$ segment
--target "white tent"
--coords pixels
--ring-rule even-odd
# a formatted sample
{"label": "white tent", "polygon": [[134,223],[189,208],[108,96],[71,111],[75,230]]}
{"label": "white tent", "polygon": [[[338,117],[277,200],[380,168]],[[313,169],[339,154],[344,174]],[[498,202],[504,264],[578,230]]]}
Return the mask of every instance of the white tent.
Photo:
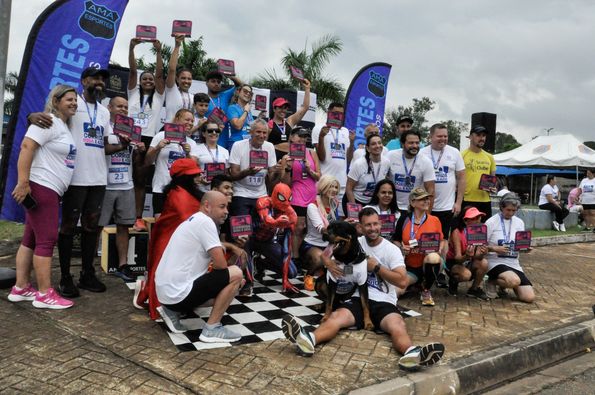
{"label": "white tent", "polygon": [[540,136],[517,148],[506,152],[494,155],[495,160],[497,165],[504,166],[518,166],[529,167],[534,166],[558,168],[565,167],[595,167],[595,151],[585,145],[572,135],[567,134],[563,135]]}

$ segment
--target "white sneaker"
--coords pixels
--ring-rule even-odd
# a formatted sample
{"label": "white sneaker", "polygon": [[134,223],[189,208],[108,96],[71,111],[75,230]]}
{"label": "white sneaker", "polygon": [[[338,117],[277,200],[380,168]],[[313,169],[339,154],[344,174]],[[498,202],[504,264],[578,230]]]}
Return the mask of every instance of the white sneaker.
{"label": "white sneaker", "polygon": [[566,232],[566,229],[564,223],[560,223],[559,225],[561,233],[562,232]]}
{"label": "white sneaker", "polygon": [[553,226],[556,231],[560,231],[560,225],[557,221],[553,221]]}
{"label": "white sneaker", "polygon": [[489,299],[497,299],[498,297],[497,286],[495,282],[491,281],[487,281],[486,283],[485,281],[485,292]]}

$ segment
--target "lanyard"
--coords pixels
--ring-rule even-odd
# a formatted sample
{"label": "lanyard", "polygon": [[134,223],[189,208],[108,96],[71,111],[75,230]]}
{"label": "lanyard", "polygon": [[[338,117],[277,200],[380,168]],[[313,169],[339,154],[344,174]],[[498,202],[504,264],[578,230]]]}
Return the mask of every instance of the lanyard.
{"label": "lanyard", "polygon": [[87,101],[81,96],[85,104],[88,115],[91,123],[91,127],[94,128],[95,128],[96,124],[97,114],[97,108],[98,106],[96,101],[95,104],[93,116],[91,116],[91,114]]}
{"label": "lanyard", "polygon": [[339,132],[338,128],[337,131],[336,136],[333,132],[333,128],[330,128],[330,132],[334,141],[337,146],[340,135],[339,137]]}
{"label": "lanyard", "polygon": [[[415,230],[415,216],[413,212],[411,218],[410,236],[410,240],[411,240],[415,239],[416,235],[417,232],[413,230]],[[426,220],[427,218],[427,214],[424,213],[419,225],[418,230],[419,232],[419,230]]]}
{"label": "lanyard", "polygon": [[374,172],[374,162],[370,161],[370,165],[372,172],[371,171],[374,181],[375,185],[376,183],[382,166],[382,162],[381,161],[378,163],[378,167],[375,175]]}
{"label": "lanyard", "polygon": [[512,218],[510,219],[510,223],[508,233],[506,232],[504,220],[504,219],[501,213],[500,215],[500,219],[503,236],[506,243],[507,243],[510,241],[512,222]]}
{"label": "lanyard", "polygon": [[[144,113],[145,108],[148,103],[149,99],[149,95],[147,95],[141,94],[141,113]],[[146,96],[146,101],[145,99]]]}
{"label": "lanyard", "polygon": [[217,105],[214,100],[209,96],[210,101],[213,105],[213,107],[221,108],[220,107],[220,96],[216,97],[217,101]]}
{"label": "lanyard", "polygon": [[[191,110],[191,100],[189,92],[184,92],[180,90],[181,97],[183,104],[182,108],[186,109]],[[187,104],[185,98],[189,99]]]}
{"label": "lanyard", "polygon": [[204,144],[213,161],[213,163],[218,163],[218,157],[219,159],[218,150],[218,144],[216,147],[216,153],[214,157],[210,149],[207,144]]}
{"label": "lanyard", "polygon": [[444,153],[444,149],[441,150],[437,161],[434,160],[433,149],[430,147],[431,158],[434,166],[434,169],[437,170],[443,154]]}
{"label": "lanyard", "polygon": [[277,122],[274,122],[277,127],[281,133],[281,134],[285,134],[285,128],[286,128],[285,124],[285,120],[283,120],[283,124],[282,128]]}
{"label": "lanyard", "polygon": [[408,176],[410,177],[416,162],[417,156],[417,155],[415,156],[410,170],[408,170],[404,153],[402,153],[402,159],[405,172],[406,176]]}

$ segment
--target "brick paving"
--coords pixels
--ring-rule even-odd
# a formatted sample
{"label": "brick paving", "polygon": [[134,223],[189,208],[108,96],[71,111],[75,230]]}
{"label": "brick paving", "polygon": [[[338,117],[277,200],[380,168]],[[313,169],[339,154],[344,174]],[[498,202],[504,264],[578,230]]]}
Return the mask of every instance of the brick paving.
{"label": "brick paving", "polygon": [[[107,293],[98,295],[83,291],[74,308],[64,311],[39,311],[27,303],[13,304],[6,300],[7,290],[0,293],[0,392],[5,393],[82,393],[227,393],[315,394],[340,393],[395,378],[402,374],[397,367],[398,354],[393,351],[387,336],[363,331],[344,331],[332,342],[317,348],[317,354],[311,358],[297,357],[292,346],[284,340],[194,352],[178,352],[160,326],[149,320],[145,312],[134,309],[131,303],[132,294],[117,278],[101,274],[108,287]],[[421,307],[417,298],[404,299],[400,303],[421,312],[424,316],[405,320],[414,342],[440,341],[445,343],[447,351],[445,362],[498,346],[504,343],[538,334],[592,317],[591,306],[595,301],[595,243],[542,246],[520,259],[536,290],[536,302],[530,305],[517,302],[512,297],[485,302],[463,296],[467,286],[461,285],[458,297],[447,296],[445,290],[435,291],[436,307]],[[12,267],[14,258],[10,255],[0,259],[0,266]]]}

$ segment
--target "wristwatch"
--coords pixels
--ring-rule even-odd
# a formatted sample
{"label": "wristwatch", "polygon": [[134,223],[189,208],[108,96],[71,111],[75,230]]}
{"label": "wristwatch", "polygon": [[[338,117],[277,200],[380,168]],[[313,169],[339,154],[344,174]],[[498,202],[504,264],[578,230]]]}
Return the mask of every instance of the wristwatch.
{"label": "wristwatch", "polygon": [[374,267],[373,271],[376,275],[380,270],[381,268],[381,264],[379,263]]}

